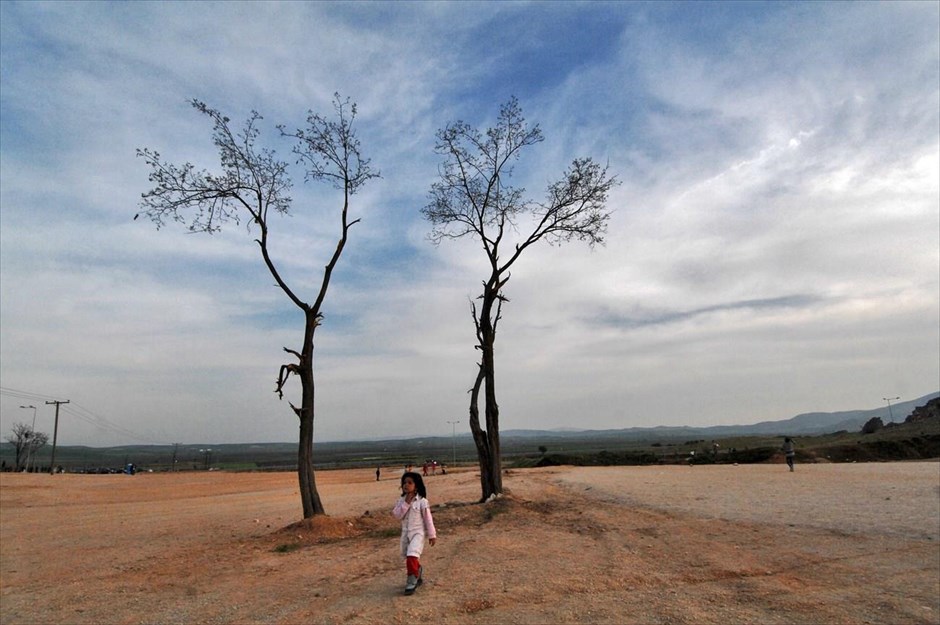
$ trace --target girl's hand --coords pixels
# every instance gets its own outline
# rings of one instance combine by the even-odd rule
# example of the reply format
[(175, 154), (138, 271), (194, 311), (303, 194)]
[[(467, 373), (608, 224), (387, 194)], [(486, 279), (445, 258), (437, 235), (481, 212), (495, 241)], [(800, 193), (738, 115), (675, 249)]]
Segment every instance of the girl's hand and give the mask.
[(434, 546), (436, 542), (436, 538), (430, 538), (429, 541), (430, 545), (433, 546)]

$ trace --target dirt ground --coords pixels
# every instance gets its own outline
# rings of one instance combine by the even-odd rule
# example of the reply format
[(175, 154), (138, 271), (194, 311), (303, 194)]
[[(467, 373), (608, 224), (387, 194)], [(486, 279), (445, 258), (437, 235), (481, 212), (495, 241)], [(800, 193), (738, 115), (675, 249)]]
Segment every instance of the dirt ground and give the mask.
[(0, 624), (59, 624), (544, 623), (691, 624), (940, 623), (940, 465), (936, 462), (799, 465), (793, 474), (782, 465), (579, 468), (569, 467), (508, 471), (504, 482), (512, 494), (480, 506), (478, 476), (471, 468), (426, 480), (440, 540), (424, 552), (425, 583), (412, 597), (403, 596), (404, 566), (398, 552), (399, 523), (389, 514), (398, 493), (398, 473), (389, 469), (378, 483), (373, 470), (319, 471), (316, 481), (329, 516), (303, 525), (295, 473), (197, 473), (121, 475), (57, 475), (0, 474)]

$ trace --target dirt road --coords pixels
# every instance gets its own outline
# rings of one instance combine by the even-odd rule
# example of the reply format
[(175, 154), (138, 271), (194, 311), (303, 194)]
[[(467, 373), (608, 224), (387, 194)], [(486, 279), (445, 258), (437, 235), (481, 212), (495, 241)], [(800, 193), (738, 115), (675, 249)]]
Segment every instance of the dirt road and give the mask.
[(0, 620), (1, 624), (380, 623), (919, 623), (940, 624), (940, 463), (807, 464), (791, 474), (782, 465), (587, 468), (560, 467), (509, 472), (504, 480), (512, 495), (487, 505), (466, 505), (479, 497), (478, 477), (470, 470), (427, 479), (434, 512), (440, 540), (425, 550), (426, 583), (410, 598), (401, 595), (405, 569), (397, 552), (398, 523), (388, 514), (397, 496), (397, 475), (376, 483), (373, 470), (319, 472), (316, 478), (330, 518), (299, 526), (300, 507), (294, 473), (202, 473), (72, 476), (0, 474)]

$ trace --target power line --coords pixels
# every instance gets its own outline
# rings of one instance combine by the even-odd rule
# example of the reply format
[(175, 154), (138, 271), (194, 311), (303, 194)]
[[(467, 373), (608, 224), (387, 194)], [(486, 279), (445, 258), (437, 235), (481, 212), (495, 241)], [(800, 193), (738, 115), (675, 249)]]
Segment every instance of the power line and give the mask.
[(54, 399), (50, 396), (43, 395), (4, 387), (0, 387), (0, 395), (5, 395), (23, 399), (34, 400), (36, 401)]
[(114, 434), (118, 434), (137, 441), (155, 444), (172, 444), (167, 441), (155, 440), (154, 438), (142, 435), (136, 432), (124, 427), (94, 413), (88, 409), (74, 402), (71, 407), (62, 409), (67, 413), (94, 426), (108, 431)]
[[(73, 402), (67, 405), (62, 404), (62, 412), (99, 429), (137, 441), (151, 444), (168, 445), (172, 442), (156, 440), (152, 437), (142, 435), (95, 413), (89, 409)], [(43, 401), (50, 404), (55, 402), (55, 397), (6, 387), (0, 387), (0, 395), (12, 397), (32, 402), (38, 402)]]

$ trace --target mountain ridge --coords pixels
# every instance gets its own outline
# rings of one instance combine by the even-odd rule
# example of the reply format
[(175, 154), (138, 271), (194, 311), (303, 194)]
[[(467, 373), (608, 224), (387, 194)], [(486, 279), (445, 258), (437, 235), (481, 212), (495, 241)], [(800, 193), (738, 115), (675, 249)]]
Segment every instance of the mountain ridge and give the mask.
[(527, 429), (513, 429), (500, 431), (501, 437), (552, 437), (561, 438), (589, 434), (603, 436), (623, 436), (629, 438), (643, 438), (655, 435), (666, 437), (703, 436), (714, 438), (718, 437), (777, 434), (782, 435), (815, 435), (832, 433), (844, 430), (859, 430), (869, 419), (877, 417), (886, 422), (902, 422), (916, 407), (921, 406), (940, 395), (940, 390), (913, 400), (873, 409), (830, 412), (816, 412), (802, 413), (789, 419), (773, 421), (763, 421), (746, 425), (687, 426), (661, 426), (597, 429), (582, 429), (562, 428), (549, 430)]

